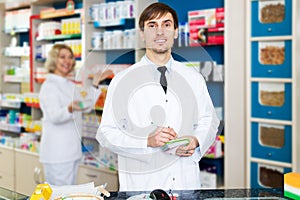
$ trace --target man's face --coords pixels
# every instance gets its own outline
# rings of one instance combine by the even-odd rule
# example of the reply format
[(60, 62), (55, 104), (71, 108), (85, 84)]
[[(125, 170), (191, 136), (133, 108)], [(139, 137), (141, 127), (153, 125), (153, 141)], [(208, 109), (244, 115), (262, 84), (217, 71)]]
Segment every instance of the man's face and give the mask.
[(141, 31), (141, 36), (145, 43), (147, 49), (154, 52), (159, 54), (163, 53), (170, 52), (174, 42), (174, 39), (178, 37), (178, 33), (177, 29), (174, 29), (174, 23), (172, 15), (169, 13), (168, 13), (160, 18), (157, 18), (145, 21), (144, 24), (144, 31)]

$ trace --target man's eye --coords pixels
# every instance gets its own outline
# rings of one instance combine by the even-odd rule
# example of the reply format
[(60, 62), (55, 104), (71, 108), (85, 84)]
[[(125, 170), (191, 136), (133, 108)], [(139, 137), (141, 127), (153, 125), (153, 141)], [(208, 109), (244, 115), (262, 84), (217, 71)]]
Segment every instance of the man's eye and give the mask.
[(170, 23), (166, 23), (165, 25), (164, 23), (164, 27), (166, 27), (166, 28), (171, 26), (171, 24)]
[(153, 28), (157, 27), (153, 24), (150, 24), (149, 26), (148, 24), (148, 28)]

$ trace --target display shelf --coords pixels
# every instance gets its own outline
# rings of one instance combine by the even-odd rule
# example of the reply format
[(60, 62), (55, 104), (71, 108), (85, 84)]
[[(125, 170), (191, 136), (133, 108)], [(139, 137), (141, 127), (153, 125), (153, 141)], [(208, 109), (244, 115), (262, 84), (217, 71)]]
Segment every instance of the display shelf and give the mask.
[(14, 133), (18, 133), (19, 134), (21, 132), (22, 128), (20, 125), (14, 124), (10, 124), (1, 122), (0, 125), (0, 130)]
[[(45, 9), (45, 5), (38, 5), (34, 7), (35, 13), (39, 13), (31, 16), (30, 21), (30, 71), (31, 69), (30, 78), (30, 92), (39, 92), (41, 85), (45, 79), (45, 77), (37, 77), (43, 67), (46, 60), (46, 56), (52, 45), (57, 42), (63, 42), (69, 45), (73, 51), (75, 56), (76, 61), (82, 61), (82, 55), (81, 50), (84, 43), (80, 40), (82, 39), (82, 35), (81, 31), (83, 30), (82, 24), (83, 16), (83, 9), (79, 7), (74, 10), (69, 10), (68, 6), (71, 1), (66, 2), (61, 1), (52, 3), (47, 4), (48, 8)], [(53, 30), (53, 35), (49, 35), (46, 31), (41, 31), (40, 26), (44, 27), (44, 28), (49, 26), (44, 23), (49, 23), (51, 22), (60, 24), (59, 29)], [(73, 5), (76, 7), (81, 3), (77, 2)], [(71, 32), (71, 23), (73, 27)], [(73, 23), (76, 17), (76, 22)]]
[(0, 107), (9, 108), (20, 109), (21, 107), (21, 101), (19, 100), (0, 100)]
[(4, 75), (4, 82), (19, 83), (29, 82), (29, 77), (28, 77), (24, 75)]
[(13, 34), (18, 33), (24, 33), (29, 32), (29, 28), (15, 28), (13, 29), (6, 29), (3, 31), (7, 34), (10, 34), (15, 33)]
[(93, 24), (95, 28), (108, 27), (117, 26), (121, 26), (125, 25), (125, 19), (118, 19), (120, 20), (108, 21), (94, 21)]
[(56, 40), (71, 39), (76, 39), (81, 38), (81, 34), (58, 34), (60, 35), (56, 35), (44, 37), (37, 37), (36, 39), (37, 41), (48, 40)]
[(41, 19), (46, 19), (63, 18), (73, 16), (76, 14), (80, 14), (81, 11), (79, 10), (75, 10), (69, 11), (65, 9), (59, 9), (49, 8), (51, 9), (42, 10), (40, 13)]

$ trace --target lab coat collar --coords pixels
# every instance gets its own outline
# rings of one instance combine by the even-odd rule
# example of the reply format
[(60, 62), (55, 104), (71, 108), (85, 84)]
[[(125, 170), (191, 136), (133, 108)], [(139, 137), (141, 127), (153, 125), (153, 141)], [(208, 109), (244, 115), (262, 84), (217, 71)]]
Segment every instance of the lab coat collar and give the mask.
[[(167, 62), (165, 66), (167, 67), (167, 72), (171, 73), (169, 72), (171, 72), (171, 68), (173, 60), (173, 59), (172, 55), (171, 57), (168, 62)], [(145, 55), (144, 55), (142, 59), (148, 63), (154, 66), (156, 67), (154, 68), (161, 67), (155, 64)]]
[(47, 79), (51, 81), (60, 82), (64, 82), (68, 81), (68, 79), (61, 76), (57, 75), (53, 73), (49, 73), (51, 74), (48, 74)]

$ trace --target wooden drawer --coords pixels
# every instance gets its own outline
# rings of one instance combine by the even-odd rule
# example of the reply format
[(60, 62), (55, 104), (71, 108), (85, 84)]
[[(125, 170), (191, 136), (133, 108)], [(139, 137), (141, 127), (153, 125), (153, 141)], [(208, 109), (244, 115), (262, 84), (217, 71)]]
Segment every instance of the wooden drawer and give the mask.
[(95, 186), (98, 186), (107, 183), (107, 185), (106, 189), (109, 191), (118, 191), (119, 189), (118, 176), (117, 172), (109, 170), (109, 169), (96, 168), (94, 167), (84, 165), (80, 165), (79, 168), (78, 173), (78, 177), (77, 181), (79, 185), (80, 184), (91, 182), (94, 182)]
[(1, 145), (0, 150), (0, 160), (1, 166), (0, 171), (9, 174), (14, 174), (14, 150), (12, 148), (6, 147), (2, 147)]
[(14, 175), (9, 173), (1, 172), (0, 170), (0, 187), (2, 187), (10, 190), (14, 190)]
[(39, 156), (38, 154), (16, 149), (15, 151), (16, 157), (16, 170), (15, 174), (16, 178), (16, 183), (15, 190), (20, 193), (23, 194), (27, 195), (31, 195), (35, 188), (37, 184), (45, 182), (44, 181), (43, 167), (42, 165), (39, 161)]

